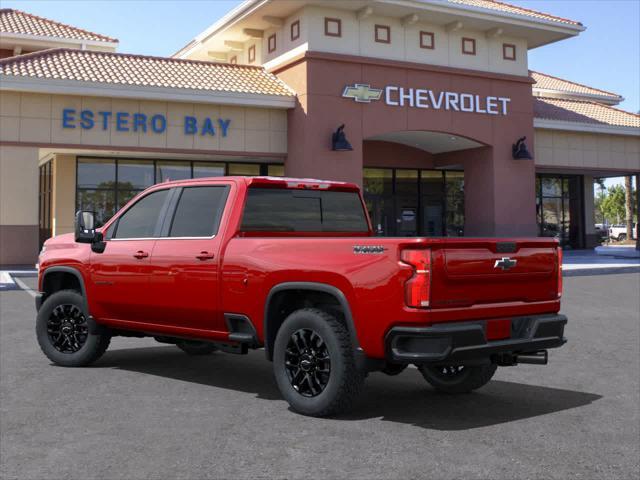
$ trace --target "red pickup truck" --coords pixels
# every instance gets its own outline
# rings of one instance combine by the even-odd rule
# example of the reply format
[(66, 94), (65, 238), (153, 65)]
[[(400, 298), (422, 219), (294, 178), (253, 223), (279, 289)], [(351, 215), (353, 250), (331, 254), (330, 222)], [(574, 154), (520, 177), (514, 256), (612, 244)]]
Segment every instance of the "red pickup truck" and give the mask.
[(259, 177), (226, 177), (169, 182), (152, 186), (132, 200), (101, 228), (95, 228), (92, 212), (77, 212), (75, 233), (48, 239), (40, 255), (36, 334), (44, 355), (59, 366), (85, 366), (101, 357), (113, 336), (150, 336), (161, 342), (174, 344), (189, 354), (207, 354), (217, 350), (243, 354), (250, 349), (263, 348), (273, 365), (277, 386), (293, 408), (306, 415), (324, 416), (344, 411), (352, 405), (368, 372), (381, 371), (394, 376), (413, 363), (434, 388), (451, 393), (469, 392), (488, 383), (498, 367), (524, 363), (547, 364), (547, 349), (563, 346), (566, 317), (559, 314), (562, 289), (561, 251), (554, 239), (530, 238), (375, 238), (357, 185), (314, 180)]

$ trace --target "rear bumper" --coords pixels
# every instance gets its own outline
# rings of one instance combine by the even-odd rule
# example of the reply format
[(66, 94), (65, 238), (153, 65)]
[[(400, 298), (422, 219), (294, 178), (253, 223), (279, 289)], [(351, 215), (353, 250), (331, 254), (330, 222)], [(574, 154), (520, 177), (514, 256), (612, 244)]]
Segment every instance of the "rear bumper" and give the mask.
[(386, 355), (388, 360), (395, 363), (419, 363), (462, 362), (489, 358), (493, 355), (505, 353), (526, 353), (560, 347), (565, 343), (564, 330), (567, 320), (566, 316), (553, 314), (511, 318), (511, 338), (503, 340), (487, 341), (485, 333), (485, 321), (460, 322), (449, 324), (440, 324), (429, 327), (393, 327), (386, 336)]

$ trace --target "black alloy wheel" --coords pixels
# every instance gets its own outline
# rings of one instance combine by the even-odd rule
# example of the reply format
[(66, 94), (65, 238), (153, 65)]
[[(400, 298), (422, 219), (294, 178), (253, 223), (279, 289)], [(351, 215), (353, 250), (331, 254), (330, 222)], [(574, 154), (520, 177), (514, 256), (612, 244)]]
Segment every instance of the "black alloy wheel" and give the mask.
[(36, 335), (39, 346), (45, 355), (55, 364), (70, 367), (77, 367), (86, 366), (94, 362), (104, 354), (110, 344), (111, 334), (107, 328), (99, 326), (87, 313), (85, 300), (80, 292), (73, 290), (61, 290), (47, 296), (39, 309), (36, 320)]
[(477, 389), (488, 383), (496, 372), (497, 368), (496, 364), (487, 363), (479, 365), (421, 365), (418, 367), (425, 380), (436, 389), (443, 392), (453, 394), (466, 393)]
[(463, 375), (465, 366), (460, 365), (451, 365), (447, 366), (438, 366), (433, 368), (433, 373), (439, 376), (444, 380), (452, 380)]
[(47, 333), (53, 347), (59, 352), (65, 354), (72, 354), (78, 352), (86, 342), (89, 332), (86, 317), (78, 306), (71, 304), (63, 304), (55, 307), (49, 316), (47, 323)]
[(285, 352), (285, 366), (288, 378), (294, 390), (304, 397), (315, 397), (324, 391), (329, 381), (331, 370), (331, 361), (327, 345), (321, 336), (314, 330), (307, 328), (303, 328), (293, 332), (288, 341)]

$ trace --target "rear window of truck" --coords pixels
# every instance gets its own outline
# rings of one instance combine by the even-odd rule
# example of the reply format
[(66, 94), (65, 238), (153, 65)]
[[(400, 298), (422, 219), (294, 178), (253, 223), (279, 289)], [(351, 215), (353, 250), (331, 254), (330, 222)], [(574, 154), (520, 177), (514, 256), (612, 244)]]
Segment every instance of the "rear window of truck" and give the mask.
[(241, 229), (246, 232), (253, 231), (290, 232), (368, 232), (368, 226), (362, 203), (357, 192), (328, 191), (263, 188), (249, 188), (247, 196)]

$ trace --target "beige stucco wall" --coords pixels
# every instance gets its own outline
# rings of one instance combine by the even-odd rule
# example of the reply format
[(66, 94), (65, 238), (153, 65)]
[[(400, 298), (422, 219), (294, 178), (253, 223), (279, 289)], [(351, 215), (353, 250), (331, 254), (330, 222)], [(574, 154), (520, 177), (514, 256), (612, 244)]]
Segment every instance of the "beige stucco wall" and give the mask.
[[(46, 144), (127, 147), (170, 148), (182, 150), (252, 152), (285, 154), (287, 149), (286, 131), (287, 127), (287, 115), (285, 110), (261, 108), (121, 99), (113, 98), (25, 93), (2, 91), (0, 95), (0, 141)], [(116, 130), (113, 115), (107, 129), (103, 130), (96, 119), (96, 126), (88, 131), (80, 128), (66, 129), (62, 128), (62, 115), (65, 108), (75, 109), (78, 113), (82, 110), (139, 113), (148, 115), (163, 114), (167, 119), (167, 129), (164, 133), (120, 132)], [(210, 117), (215, 121), (219, 118), (231, 120), (227, 136), (223, 138), (218, 131), (215, 136), (189, 135), (184, 134), (184, 115), (196, 116), (199, 120)]]
[[(236, 54), (239, 63), (247, 63), (247, 50), (253, 43), (257, 45), (256, 65), (271, 62), (278, 63), (278, 58), (296, 48), (307, 50), (412, 62), (516, 75), (528, 75), (528, 50), (526, 40), (505, 36), (488, 39), (484, 32), (464, 29), (448, 32), (443, 26), (431, 24), (424, 20), (410, 25), (403, 25), (400, 19), (375, 15), (359, 20), (354, 12), (316, 6), (307, 6), (284, 20), (282, 27), (266, 29), (262, 40), (251, 39), (244, 43), (244, 51), (227, 54), (227, 59)], [(334, 37), (325, 35), (325, 17), (341, 19), (342, 37)], [(375, 41), (375, 24), (390, 26), (391, 42), (387, 44)], [(420, 31), (433, 32), (435, 37), (435, 49), (420, 48)], [(461, 47), (462, 37), (476, 39), (476, 55), (464, 55)], [(504, 43), (516, 45), (516, 61), (504, 60), (502, 47)], [(300, 21), (300, 38), (291, 42), (291, 22)], [(189, 58), (207, 60), (207, 47), (191, 54)], [(268, 53), (267, 40), (272, 33), (276, 35), (276, 50)]]
[(37, 255), (38, 237), (38, 156), (39, 152), (37, 148), (0, 145), (0, 265), (27, 265), (33, 263)]
[[(401, 20), (388, 17), (372, 16), (358, 21), (355, 13), (315, 7), (304, 8), (305, 24), (310, 31), (302, 33), (308, 35), (309, 50), (320, 51), (405, 61), (509, 74), (528, 75), (527, 46), (524, 40), (508, 37), (500, 37), (488, 40), (483, 32), (464, 29), (448, 32), (442, 27), (422, 21), (409, 25), (402, 25)], [(342, 19), (342, 38), (329, 37), (324, 34), (324, 17), (337, 18)], [(387, 44), (375, 42), (374, 27), (377, 23), (391, 27), (391, 43)], [(419, 48), (419, 31), (433, 32), (435, 36), (435, 46), (434, 50)], [(475, 38), (477, 50), (476, 55), (462, 55), (461, 41), (462, 37)], [(516, 61), (503, 60), (502, 43), (515, 44), (517, 50)]]
[(560, 167), (605, 170), (608, 169), (635, 172), (640, 171), (640, 137), (617, 135), (536, 129), (535, 134), (535, 160), (536, 166), (545, 167)]
[(0, 145), (0, 225), (38, 225), (38, 148), (30, 148)]

